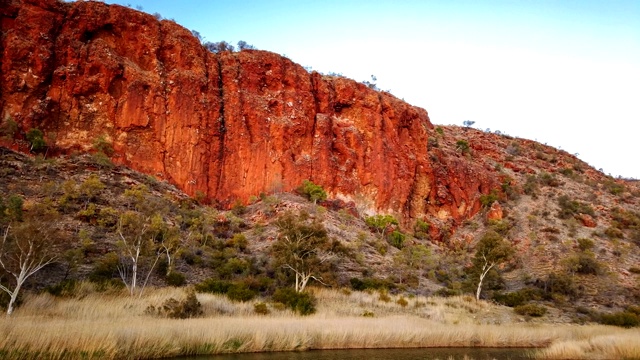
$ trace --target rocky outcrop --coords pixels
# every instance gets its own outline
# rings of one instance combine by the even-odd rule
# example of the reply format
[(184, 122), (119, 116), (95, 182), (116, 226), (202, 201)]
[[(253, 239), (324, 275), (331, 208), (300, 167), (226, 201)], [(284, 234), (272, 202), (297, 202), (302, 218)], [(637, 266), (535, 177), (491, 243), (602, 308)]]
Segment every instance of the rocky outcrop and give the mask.
[(293, 190), (306, 178), (322, 185), (332, 197), (357, 203), (359, 210), (398, 214), (408, 226), (416, 218), (429, 218), (456, 223), (479, 211), (479, 197), (497, 186), (499, 181), (493, 173), (463, 154), (429, 147), (429, 138), (437, 136), (425, 110), (408, 104), (388, 93), (375, 91), (360, 83), (344, 78), (311, 73), (284, 57), (270, 52), (249, 50), (216, 54), (207, 51), (188, 30), (171, 21), (158, 21), (153, 16), (116, 5), (85, 1), (66, 3), (50, 0), (3, 0), (2, 18), (0, 102), (2, 119), (17, 121), (22, 133), (37, 127), (44, 131), (49, 144), (59, 151), (90, 150), (94, 141), (101, 136), (111, 142), (115, 150), (113, 161), (167, 180), (192, 195), (199, 194), (224, 207), (262, 193)]

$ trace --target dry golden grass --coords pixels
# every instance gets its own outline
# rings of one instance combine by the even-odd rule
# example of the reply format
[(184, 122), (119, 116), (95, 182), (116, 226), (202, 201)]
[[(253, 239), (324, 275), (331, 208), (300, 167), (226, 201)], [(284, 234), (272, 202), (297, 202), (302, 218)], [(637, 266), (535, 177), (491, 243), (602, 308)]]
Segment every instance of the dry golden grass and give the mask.
[[(580, 354), (570, 358), (603, 357), (638, 357), (639, 349), (624, 344), (640, 337), (640, 331), (600, 326), (584, 326), (505, 323), (498, 325), (482, 324), (478, 321), (483, 315), (503, 311), (500, 307), (463, 297), (453, 298), (406, 298), (408, 303), (405, 307), (396, 303), (398, 296), (390, 296), (389, 301), (380, 301), (378, 293), (352, 293), (329, 290), (313, 289), (319, 299), (318, 313), (304, 318), (270, 305), (271, 314), (264, 316), (256, 315), (252, 309), (255, 302), (233, 303), (223, 297), (209, 294), (197, 294), (205, 313), (203, 318), (183, 320), (165, 319), (144, 314), (149, 305), (157, 306), (170, 298), (182, 299), (185, 295), (182, 289), (151, 289), (142, 299), (131, 298), (123, 294), (101, 294), (88, 292), (78, 299), (59, 299), (44, 294), (27, 298), (25, 304), (15, 312), (12, 318), (0, 320), (0, 357), (7, 359), (49, 358), (54, 359), (97, 358), (154, 358), (171, 356), (236, 352), (279, 351), (314, 349), (437, 347), (549, 347), (539, 354), (546, 359), (566, 358), (567, 354)], [(364, 310), (372, 312), (374, 317), (361, 317)]]

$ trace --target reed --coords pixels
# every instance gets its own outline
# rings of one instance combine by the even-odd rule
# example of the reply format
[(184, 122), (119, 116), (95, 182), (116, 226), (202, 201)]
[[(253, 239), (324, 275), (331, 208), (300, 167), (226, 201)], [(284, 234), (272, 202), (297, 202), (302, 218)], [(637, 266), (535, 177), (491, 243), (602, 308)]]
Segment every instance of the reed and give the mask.
[[(593, 356), (613, 358), (640, 358), (638, 347), (624, 345), (640, 337), (640, 331), (598, 326), (550, 325), (509, 322), (498, 325), (482, 323), (484, 315), (503, 311), (501, 307), (463, 297), (453, 298), (407, 298), (408, 304), (404, 307), (397, 303), (398, 296), (390, 296), (390, 301), (381, 301), (377, 293), (348, 293), (332, 290), (314, 289), (319, 301), (318, 311), (314, 316), (301, 317), (272, 304), (268, 304), (270, 315), (256, 315), (252, 309), (255, 302), (234, 303), (221, 296), (206, 294), (197, 294), (205, 313), (201, 318), (181, 320), (154, 317), (145, 312), (148, 306), (157, 306), (170, 298), (180, 299), (186, 295), (182, 289), (151, 289), (140, 299), (118, 294), (87, 293), (80, 298), (54, 298), (45, 294), (29, 297), (13, 317), (0, 319), (0, 359), (113, 359), (120, 358), (143, 359), (185, 355), (317, 349), (447, 347), (548, 347), (534, 355), (546, 359), (567, 358), (566, 354), (579, 354), (578, 359)], [(361, 317), (364, 310), (374, 313), (373, 317)]]

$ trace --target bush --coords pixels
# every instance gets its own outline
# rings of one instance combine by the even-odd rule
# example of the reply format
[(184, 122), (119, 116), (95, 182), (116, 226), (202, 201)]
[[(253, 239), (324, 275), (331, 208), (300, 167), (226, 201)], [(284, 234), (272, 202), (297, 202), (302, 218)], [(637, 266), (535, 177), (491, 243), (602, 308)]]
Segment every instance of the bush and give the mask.
[(494, 202), (498, 200), (498, 195), (497, 195), (495, 190), (494, 190), (489, 194), (481, 195), (480, 198), (480, 202), (482, 206), (482, 207), (487, 208), (491, 206)]
[(465, 140), (458, 140), (456, 143), (456, 149), (462, 152), (463, 153), (469, 153), (470, 149), (469, 143)]
[(32, 128), (27, 132), (26, 137), (28, 141), (29, 141), (31, 145), (30, 150), (34, 152), (42, 151), (42, 150), (46, 149), (47, 145), (43, 137), (44, 135), (42, 131), (38, 129)]
[(218, 294), (226, 294), (232, 284), (230, 281), (219, 280), (211, 278), (205, 280), (200, 283), (195, 285), (196, 291), (201, 292), (211, 293)]
[(255, 304), (254, 305), (254, 312), (261, 315), (266, 315), (270, 313), (270, 312), (266, 304), (262, 302), (260, 302)]
[(402, 249), (406, 236), (405, 234), (397, 230), (394, 230), (389, 236), (389, 242), (390, 244), (398, 249)]
[(522, 305), (532, 300), (539, 300), (539, 290), (534, 289), (530, 288), (525, 288), (514, 292), (504, 293), (498, 292), (494, 293), (493, 298), (497, 303), (510, 307), (514, 307)]
[(185, 299), (181, 301), (171, 298), (167, 299), (160, 307), (149, 306), (145, 311), (146, 314), (151, 315), (155, 315), (177, 319), (183, 319), (197, 317), (203, 314), (201, 303), (197, 299), (195, 291), (189, 291)]
[(540, 305), (534, 304), (523, 304), (525, 305), (520, 305), (515, 307), (514, 310), (517, 314), (534, 317), (540, 317), (546, 314), (547, 310), (546, 307)]
[(586, 238), (581, 238), (577, 240), (578, 244), (578, 246), (582, 252), (583, 251), (591, 250), (595, 245), (593, 240)]
[(633, 327), (640, 326), (640, 317), (636, 314), (632, 312), (627, 311), (623, 312), (618, 312), (610, 314), (601, 314), (599, 322), (606, 325), (610, 325), (624, 327), (628, 328)]
[(596, 275), (600, 273), (601, 267), (600, 265), (591, 253), (581, 253), (576, 256), (569, 259), (570, 265), (574, 268), (577, 273), (582, 274), (589, 274)]
[(242, 282), (234, 282), (228, 289), (227, 294), (226, 292), (228, 298), (233, 301), (242, 302), (250, 301), (257, 296), (257, 292), (249, 288), (248, 285)]
[(308, 180), (304, 180), (302, 185), (297, 190), (311, 201), (315, 203), (318, 201), (326, 200), (327, 194), (323, 188), (319, 185), (317, 185), (312, 182)]
[(185, 275), (181, 273), (176, 271), (172, 271), (165, 278), (167, 285), (177, 287), (183, 286), (186, 282), (186, 277)]
[(372, 290), (391, 289), (395, 287), (394, 283), (386, 279), (366, 278), (359, 279), (357, 278), (351, 278), (350, 283), (353, 290), (359, 291)]
[(66, 279), (54, 285), (46, 286), (45, 291), (54, 296), (59, 297), (66, 297), (73, 296), (77, 287), (77, 281), (74, 279)]
[(572, 200), (566, 195), (563, 195), (558, 198), (558, 203), (560, 207), (560, 210), (557, 216), (562, 219), (567, 219), (572, 217), (576, 214), (587, 214), (593, 216), (595, 215), (593, 208), (589, 205), (578, 201)]
[(291, 288), (283, 288), (276, 290), (272, 297), (272, 300), (283, 304), (292, 310), (302, 315), (309, 315), (315, 313), (316, 309), (315, 307), (316, 299), (312, 294), (301, 292), (297, 292)]

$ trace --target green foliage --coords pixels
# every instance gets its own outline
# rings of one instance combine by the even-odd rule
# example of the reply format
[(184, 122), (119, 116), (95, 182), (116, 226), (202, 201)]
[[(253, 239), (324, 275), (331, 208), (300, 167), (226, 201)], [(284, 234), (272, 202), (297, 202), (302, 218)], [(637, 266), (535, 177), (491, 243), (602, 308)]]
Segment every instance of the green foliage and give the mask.
[(391, 281), (387, 279), (370, 278), (366, 277), (361, 279), (355, 278), (351, 278), (350, 282), (352, 289), (357, 291), (374, 290), (378, 290), (387, 289), (387, 290), (395, 288), (395, 284)]
[(540, 294), (538, 289), (530, 288), (525, 288), (520, 290), (506, 293), (498, 292), (493, 293), (493, 299), (498, 303), (506, 306), (513, 307), (521, 305), (526, 303), (532, 300), (540, 300)]
[(107, 140), (105, 135), (101, 135), (93, 142), (93, 147), (96, 151), (105, 155), (108, 157), (110, 157), (114, 154), (114, 150), (112, 144)]
[(32, 128), (27, 132), (26, 137), (28, 141), (29, 141), (31, 145), (30, 150), (34, 152), (38, 152), (46, 149), (47, 145), (43, 137), (44, 135), (42, 131), (38, 129)]
[(226, 294), (229, 299), (233, 301), (242, 302), (250, 301), (257, 296), (257, 291), (250, 289), (248, 285), (244, 282), (234, 282), (229, 288)]
[(542, 290), (545, 297), (545, 299), (552, 299), (554, 294), (565, 295), (571, 297), (575, 297), (577, 294), (577, 290), (572, 277), (570, 275), (563, 273), (553, 273), (548, 275), (544, 281), (537, 281), (536, 286)]
[(640, 326), (640, 316), (633, 312), (627, 311), (622, 312), (618, 312), (609, 314), (601, 314), (600, 317), (599, 322), (606, 325), (610, 325), (624, 327), (629, 328), (633, 327)]
[(241, 200), (236, 200), (233, 205), (231, 209), (231, 212), (235, 215), (240, 216), (246, 213), (246, 207)]
[(56, 284), (50, 285), (45, 288), (45, 291), (54, 296), (59, 297), (68, 297), (74, 295), (78, 284), (77, 280), (73, 279), (66, 279)]
[(276, 265), (282, 268), (292, 271), (300, 282), (296, 282), (297, 290), (302, 291), (307, 281), (327, 269), (327, 255), (330, 251), (331, 243), (324, 225), (316, 219), (310, 221), (307, 214), (302, 212), (297, 216), (290, 212), (287, 212), (279, 217), (275, 222), (278, 229), (278, 237), (271, 249)]
[(555, 175), (544, 172), (541, 172), (538, 176), (538, 181), (541, 185), (545, 186), (556, 187), (560, 186), (562, 183), (561, 181), (557, 179)]
[(226, 294), (232, 284), (230, 281), (215, 279), (211, 278), (205, 280), (200, 283), (196, 284), (195, 287), (196, 291), (201, 292), (219, 294)]
[(243, 281), (237, 281), (219, 280), (211, 278), (196, 285), (195, 288), (198, 292), (205, 292), (219, 294), (226, 294), (229, 299), (233, 301), (245, 302), (257, 297), (257, 291), (251, 288), (247, 282)]
[(470, 152), (470, 148), (469, 143), (465, 140), (458, 140), (456, 143), (456, 149), (460, 151), (465, 154)]
[(315, 313), (316, 309), (315, 307), (316, 303), (316, 299), (312, 294), (305, 292), (297, 292), (291, 288), (281, 288), (276, 290), (272, 297), (272, 301), (281, 303), (301, 315), (309, 315)]
[(308, 180), (304, 180), (302, 184), (298, 189), (299, 192), (315, 204), (317, 201), (321, 201), (326, 200), (327, 194), (325, 190), (319, 185), (317, 185), (312, 182)]
[(525, 194), (530, 196), (534, 199), (537, 199), (538, 191), (538, 182), (537, 178), (533, 175), (527, 175), (526, 181), (523, 187), (523, 190)]
[(165, 278), (167, 285), (171, 286), (178, 287), (185, 285), (186, 281), (186, 276), (183, 274), (179, 272), (175, 271), (171, 271)]
[(421, 240), (429, 239), (429, 234), (430, 224), (420, 219), (417, 219), (415, 224), (414, 227), (414, 236), (418, 239), (423, 239)]
[(498, 200), (498, 196), (495, 190), (492, 190), (490, 194), (485, 194), (480, 196), (480, 202), (484, 208), (487, 208), (491, 206), (494, 202)]
[(436, 127), (435, 130), (439, 135), (444, 136), (444, 132), (443, 128), (440, 127)]
[(18, 131), (19, 127), (17, 123), (11, 118), (9, 117), (5, 119), (5, 120), (0, 127), (0, 136), (8, 140), (14, 139)]
[(560, 207), (560, 210), (557, 216), (562, 219), (568, 219), (572, 217), (577, 214), (587, 214), (592, 216), (596, 215), (593, 209), (590, 205), (575, 200), (571, 200), (567, 195), (563, 195), (558, 198), (558, 203)]
[(531, 304), (526, 304), (517, 306), (513, 309), (517, 314), (534, 317), (540, 317), (545, 315), (547, 311), (547, 308), (541, 305), (534, 304), (530, 303)]
[(585, 251), (592, 250), (595, 245), (594, 241), (590, 239), (586, 238), (580, 238), (577, 240), (579, 249), (584, 252)]
[(270, 312), (266, 304), (262, 302), (260, 302), (255, 304), (254, 305), (254, 312), (260, 315), (266, 315), (270, 313)]
[(574, 271), (580, 274), (589, 274), (596, 275), (601, 272), (601, 265), (597, 261), (594, 256), (591, 252), (582, 252), (578, 254), (567, 259), (569, 268)]
[(506, 236), (513, 226), (507, 219), (503, 219), (501, 220), (489, 220), (488, 222), (489, 228), (502, 236)]
[(604, 184), (605, 188), (612, 194), (615, 195), (619, 195), (623, 193), (626, 189), (624, 185), (619, 183), (614, 180), (606, 180)]
[(22, 221), (23, 217), (23, 204), (24, 202), (21, 196), (15, 194), (11, 194), (5, 201), (0, 195), (0, 224), (10, 221)]
[(203, 314), (201, 303), (198, 300), (195, 291), (191, 290), (187, 294), (186, 298), (181, 301), (171, 298), (167, 299), (162, 305), (161, 307), (156, 308), (153, 306), (149, 306), (145, 311), (146, 314), (166, 317), (176, 319), (183, 319), (199, 317)]
[(96, 283), (101, 283), (108, 282), (116, 276), (118, 271), (119, 259), (116, 253), (110, 252), (105, 255), (102, 259), (100, 259), (94, 263), (94, 267), (89, 276), (89, 280)]
[(485, 284), (494, 289), (500, 287), (502, 283), (502, 279), (497, 269), (499, 265), (510, 260), (515, 252), (511, 244), (495, 231), (489, 229), (481, 238), (476, 246), (476, 250), (472, 262), (472, 267), (465, 287), (469, 290), (476, 285), (476, 297), (479, 298), (481, 289)]
[(369, 216), (365, 218), (365, 222), (368, 227), (379, 234), (382, 239), (386, 233), (388, 228), (392, 226), (396, 226), (400, 223), (391, 215), (375, 215), (373, 216)]
[(389, 235), (388, 240), (390, 244), (398, 249), (402, 249), (404, 245), (404, 243), (406, 239), (406, 235), (400, 231), (396, 230), (395, 230), (390, 234)]

